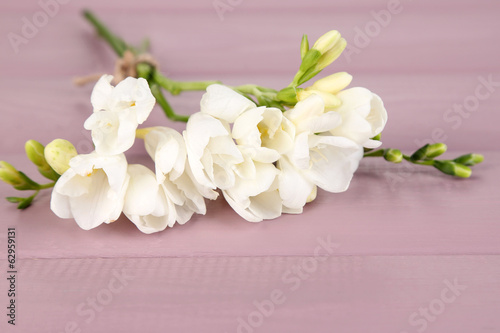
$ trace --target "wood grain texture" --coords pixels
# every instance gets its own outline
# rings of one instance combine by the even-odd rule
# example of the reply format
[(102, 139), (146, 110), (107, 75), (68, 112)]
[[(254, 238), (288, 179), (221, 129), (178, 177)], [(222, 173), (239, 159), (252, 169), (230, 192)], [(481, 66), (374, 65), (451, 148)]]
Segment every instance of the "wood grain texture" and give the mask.
[[(103, 333), (111, 330), (127, 332), (163, 332), (167, 330), (177, 332), (245, 332), (239, 320), (261, 324), (251, 328), (256, 332), (339, 332), (361, 333), (369, 331), (382, 332), (416, 332), (425, 328), (424, 332), (497, 332), (500, 324), (499, 317), (498, 280), (500, 276), (500, 256), (328, 256), (301, 279), (294, 273), (296, 267), (305, 267), (308, 257), (292, 256), (234, 257), (67, 259), (23, 259), (19, 277), (24, 286), (18, 300), (21, 305), (18, 332), (39, 332), (41, 324), (46, 332), (63, 332), (68, 323), (72, 323), (83, 332)], [(257, 303), (261, 304), (272, 299), (272, 292), (280, 290), (280, 302), (267, 310), (268, 316), (259, 320)], [(428, 309), (431, 320), (424, 321), (419, 309)], [(441, 309), (438, 305), (441, 299), (450, 299)], [(459, 290), (450, 290), (449, 284), (457, 286)]]
[[(23, 19), (31, 20), (42, 8), (37, 0), (0, 2), (0, 115), (0, 159), (9, 161), (31, 174), (36, 172), (21, 153), (25, 141), (33, 138), (45, 143), (56, 137), (70, 139), (82, 154), (91, 151), (91, 140), (82, 126), (90, 111), (90, 87), (73, 87), (70, 78), (90, 73), (112, 71), (114, 55), (79, 15), (83, 7), (92, 9), (118, 33), (135, 44), (148, 35), (162, 70), (174, 79), (220, 79), (229, 84), (254, 83), (280, 88), (288, 84), (299, 63), (298, 45), (303, 32), (313, 40), (330, 29), (338, 29), (359, 52), (340, 57), (330, 71), (347, 71), (354, 75), (354, 86), (365, 86), (382, 97), (390, 115), (383, 138), (384, 145), (412, 151), (428, 140), (445, 141), (450, 147), (449, 156), (475, 151), (485, 154), (485, 163), (476, 167), (472, 179), (458, 181), (428, 168), (389, 164), (382, 161), (364, 160), (348, 191), (340, 194), (321, 193), (302, 215), (286, 215), (276, 220), (254, 224), (243, 221), (222, 201), (210, 202), (208, 214), (159, 234), (143, 235), (126, 218), (85, 233), (73, 221), (57, 219), (48, 208), (50, 193), (42, 194), (32, 207), (21, 213), (4, 200), (0, 200), (0, 248), (5, 248), (7, 226), (17, 227), (19, 268), (18, 328), (7, 326), (5, 318), (0, 321), (0, 332), (63, 332), (72, 321), (81, 332), (238, 332), (239, 320), (257, 310), (253, 303), (269, 299), (274, 288), (283, 290), (286, 300), (252, 332), (500, 332), (500, 242), (500, 159), (498, 130), (500, 94), (499, 2), (491, 0), (401, 1), (401, 11), (369, 39), (369, 45), (360, 45), (359, 33), (375, 23), (375, 14), (387, 9), (388, 0), (230, 1), (232, 9), (219, 16), (212, 0), (172, 1), (69, 1), (15, 52), (8, 40), (8, 33), (22, 34)], [(285, 278), (312, 257), (320, 239), (330, 237), (338, 246), (332, 254), (325, 257), (294, 292), (290, 288), (294, 284)], [(134, 277), (94, 315), (78, 315), (77, 308), (92, 298), (108, 296), (109, 284), (121, 271)], [(466, 289), (423, 327), (420, 309), (439, 305), (443, 290), (456, 279)], [(188, 93), (170, 100), (179, 113), (190, 114), (198, 111), (200, 93)], [(182, 130), (185, 125), (168, 123), (157, 108), (145, 125), (164, 124)], [(144, 148), (137, 142), (128, 156), (129, 161), (145, 163)], [(0, 281), (0, 306), (5, 306), (7, 279)], [(0, 183), (0, 198), (14, 194), (6, 185)], [(490, 93), (479, 100), (476, 89)], [(5, 255), (0, 255), (1, 268), (6, 271)], [(481, 82), (494, 81), (490, 90)]]

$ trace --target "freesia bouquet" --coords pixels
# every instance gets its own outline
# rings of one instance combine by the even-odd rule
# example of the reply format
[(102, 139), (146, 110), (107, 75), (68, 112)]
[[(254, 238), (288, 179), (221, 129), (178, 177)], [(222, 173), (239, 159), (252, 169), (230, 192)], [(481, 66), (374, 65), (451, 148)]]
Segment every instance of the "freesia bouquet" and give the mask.
[[(89, 154), (79, 154), (71, 143), (58, 138), (45, 146), (31, 139), (25, 146), (27, 155), (43, 176), (54, 182), (40, 185), (7, 162), (0, 162), (0, 178), (18, 190), (34, 190), (34, 194), (28, 197), (7, 197), (21, 209), (29, 206), (40, 190), (53, 187), (50, 208), (60, 218), (73, 218), (81, 228), (87, 230), (117, 220), (123, 212), (143, 233), (159, 232), (177, 223), (184, 224), (195, 214), (206, 214), (205, 199), (216, 200), (220, 193), (234, 210), (247, 221), (256, 222), (279, 217), (283, 213), (300, 214), (305, 204), (316, 199), (318, 188), (334, 193), (346, 191), (362, 157), (381, 157), (392, 163), (408, 162), (433, 167), (451, 176), (470, 177), (472, 165), (482, 162), (483, 156), (469, 153), (452, 160), (436, 160), (447, 148), (441, 143), (426, 145), (410, 155), (404, 155), (399, 149), (382, 148), (380, 138), (387, 121), (387, 113), (381, 98), (366, 88), (350, 87), (352, 76), (344, 72), (335, 73), (302, 87), (339, 57), (347, 43), (337, 31), (326, 32), (310, 48), (307, 36), (303, 36), (300, 48), (301, 64), (290, 84), (278, 90), (252, 84), (230, 87), (216, 81), (186, 82), (175, 81), (163, 75), (152, 57), (146, 53), (148, 43), (138, 48), (131, 46), (111, 32), (89, 11), (84, 15), (119, 56), (114, 76), (104, 75), (99, 77), (91, 95), (92, 113), (83, 125), (90, 132), (96, 150)], [(162, 90), (175, 95), (187, 90), (206, 90), (200, 102), (200, 111), (189, 116), (174, 113)], [(171, 128), (159, 126), (138, 128), (149, 116), (157, 102), (170, 120), (188, 122), (182, 134)], [(128, 164), (125, 154), (137, 139), (144, 140), (145, 149), (155, 164), (154, 171), (141, 164)]]

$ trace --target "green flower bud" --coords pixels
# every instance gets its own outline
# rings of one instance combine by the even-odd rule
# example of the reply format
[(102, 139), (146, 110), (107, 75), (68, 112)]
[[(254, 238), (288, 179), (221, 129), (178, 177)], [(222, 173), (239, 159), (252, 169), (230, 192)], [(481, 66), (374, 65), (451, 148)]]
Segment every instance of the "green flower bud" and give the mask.
[(463, 178), (467, 178), (470, 177), (471, 173), (472, 172), (470, 168), (462, 164), (450, 161), (441, 161), (437, 160), (436, 162), (435, 160), (433, 166), (442, 172), (446, 174)]
[[(334, 54), (338, 51), (339, 45), (338, 45), (341, 38), (339, 31), (332, 30), (321, 36), (315, 43), (311, 49), (304, 53), (302, 57), (302, 61), (299, 72), (301, 77), (308, 69), (317, 68), (319, 60), (329, 53)], [(301, 46), (301, 55), (305, 49), (305, 43), (303, 38)], [(328, 58), (331, 58), (331, 54)], [(321, 69), (325, 67), (324, 65)]]
[(25, 145), (25, 150), (28, 157), (38, 168), (39, 172), (45, 177), (55, 181), (59, 178), (59, 174), (54, 171), (47, 162), (44, 155), (44, 146), (40, 143), (34, 140), (28, 140)]
[(390, 162), (395, 163), (400, 163), (403, 159), (403, 155), (401, 151), (397, 149), (386, 149), (384, 153), (384, 159)]
[(305, 59), (304, 58), (306, 54), (309, 50), (309, 44), (307, 35), (304, 34), (302, 38), (300, 50), (301, 54), (301, 59)]
[(27, 156), (36, 166), (41, 167), (48, 166), (45, 159), (44, 154), (44, 146), (40, 143), (34, 140), (28, 140), (25, 145), (25, 149)]
[(320, 71), (331, 64), (334, 61), (339, 57), (346, 47), (347, 43), (345, 39), (344, 38), (340, 38), (336, 44), (327, 52), (323, 54), (319, 60), (317, 62), (316, 70)]
[(302, 90), (292, 87), (288, 87), (283, 89), (278, 92), (277, 97), (280, 100), (289, 104), (295, 105), (297, 102), (297, 91)]
[(299, 69), (299, 73), (301, 74), (305, 73), (308, 69), (313, 68), (315, 67), (318, 61), (321, 57), (322, 56), (321, 52), (315, 49), (309, 49), (311, 50), (307, 51), (302, 60), (302, 62)]
[(333, 48), (339, 40), (340, 40), (341, 36), (339, 32), (335, 30), (333, 30), (326, 33), (319, 38), (314, 44), (312, 49), (318, 50), (321, 54), (324, 54)]
[(40, 188), (40, 185), (32, 180), (23, 173), (10, 164), (4, 161), (0, 161), (0, 179), (5, 182), (11, 185), (18, 190), (36, 190)]
[(480, 163), (484, 160), (484, 156), (480, 154), (475, 154), (473, 153), (469, 154), (463, 155), (453, 160), (455, 162), (468, 166), (473, 166)]
[(54, 171), (61, 175), (69, 169), (69, 162), (73, 157), (77, 156), (77, 152), (74, 146), (69, 141), (61, 139), (56, 139), (49, 143), (45, 148), (45, 158), (47, 162), (51, 167)]
[(431, 159), (435, 157), (439, 156), (446, 152), (447, 148), (447, 146), (443, 143), (434, 143), (436, 144), (432, 144), (427, 147), (426, 156), (427, 159)]
[(13, 186), (17, 186), (22, 185), (24, 184), (24, 180), (23, 180), (21, 175), (19, 172), (15, 167), (8, 163), (4, 161), (0, 161), (0, 179), (6, 183), (7, 183)]
[(445, 152), (446, 152), (447, 148), (446, 144), (441, 143), (437, 143), (435, 144), (427, 144), (421, 148), (417, 150), (414, 154), (411, 155), (411, 160), (416, 161), (428, 159), (431, 159), (435, 157), (439, 156)]

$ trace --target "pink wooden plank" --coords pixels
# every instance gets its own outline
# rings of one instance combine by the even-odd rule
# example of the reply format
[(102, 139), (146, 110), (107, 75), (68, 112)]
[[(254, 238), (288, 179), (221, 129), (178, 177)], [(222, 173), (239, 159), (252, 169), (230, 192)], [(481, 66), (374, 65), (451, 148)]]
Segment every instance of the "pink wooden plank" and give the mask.
[[(208, 212), (206, 216), (196, 216), (184, 226), (178, 226), (154, 235), (143, 235), (125, 217), (110, 225), (104, 225), (90, 231), (81, 231), (73, 220), (62, 220), (53, 215), (49, 208), (49, 193), (42, 195), (34, 206), (22, 212), (17, 211), (13, 205), (1, 199), (0, 206), (3, 224), (17, 227), (20, 241), (19, 255), (24, 258), (134, 257), (238, 255), (242, 256), (289, 255), (310, 255), (318, 235), (332, 234), (344, 244), (339, 250), (339, 254), (349, 255), (386, 254), (410, 255), (415, 254), (498, 254), (500, 250), (498, 217), (500, 198), (500, 181), (497, 176), (500, 171), (500, 154), (496, 152), (485, 152), (487, 162), (476, 167), (472, 179), (453, 179), (434, 170), (415, 166), (391, 165), (384, 161), (366, 160), (356, 174), (348, 191), (338, 194), (322, 192), (312, 204), (307, 205), (302, 215), (284, 215), (278, 219), (261, 223), (248, 223), (233, 212), (223, 200), (208, 203)], [(13, 193), (3, 184), (0, 188), (0, 198)], [(0, 239), (5, 238), (6, 230), (0, 228)], [(144, 158), (135, 157), (132, 162), (143, 161)]]
[[(327, 30), (338, 29), (359, 52), (347, 57), (342, 56), (336, 68), (354, 72), (399, 73), (432, 72), (488, 72), (499, 67), (497, 60), (500, 55), (497, 32), (500, 27), (500, 23), (496, 18), (500, 4), (494, 1), (484, 2), (479, 5), (472, 1), (452, 2), (437, 11), (432, 1), (420, 2), (402, 1), (401, 12), (392, 16), (385, 28), (379, 24), (372, 13), (387, 9), (387, 1), (380, 1), (370, 6), (350, 8), (346, 3), (337, 7), (335, 2), (309, 7), (309, 1), (296, 6), (270, 5), (276, 10), (255, 9), (251, 2), (245, 2), (225, 14), (224, 21), (220, 20), (212, 6), (212, 1), (204, 1), (201, 10), (186, 9), (182, 11), (172, 10), (171, 6), (151, 7), (141, 3), (142, 10), (134, 9), (133, 15), (128, 15), (126, 8), (115, 9), (114, 5), (105, 5), (106, 10), (95, 9), (112, 28), (132, 42), (138, 43), (143, 37), (150, 37), (154, 46), (154, 53), (170, 74), (208, 75), (266, 72), (292, 75), (298, 64), (298, 51), (301, 34), (309, 33), (312, 41)], [(73, 75), (96, 71), (110, 54), (105, 46), (95, 40), (90, 27), (79, 15), (84, 4), (73, 2), (64, 7), (25, 44), (20, 45), (18, 54), (14, 53), (7, 37), (0, 39), (0, 45), (5, 51), (0, 54), (0, 63), (7, 64), (1, 71), (8, 77), (22, 76)], [(21, 34), (23, 16), (29, 19), (41, 9), (31, 0), (26, 8), (15, 12), (1, 11), (1, 34), (6, 36), (10, 32)], [(356, 31), (369, 31), (370, 27), (375, 27), (365, 43)], [(95, 6), (85, 3), (90, 9)]]
[[(353, 333), (378, 332), (453, 332), (457, 333), (484, 332), (496, 332), (500, 330), (500, 299), (498, 295), (500, 276), (500, 256), (339, 256), (335, 254), (314, 266), (308, 257), (277, 256), (253, 257), (136, 258), (40, 260), (23, 259), (19, 268), (18, 282), (22, 288), (18, 300), (18, 326), (8, 332), (41, 332), (64, 332), (66, 325), (72, 325), (84, 332), (219, 332), (315, 332), (319, 333), (336, 331)], [(274, 289), (283, 292), (273, 310), (268, 304), (267, 316), (260, 314), (254, 302), (269, 304)], [(249, 316), (254, 328), (238, 330), (240, 318), (248, 323)], [(297, 267), (305, 267), (309, 273), (302, 271), (301, 279), (295, 272)], [(3, 319), (0, 324), (2, 332), (8, 327)], [(1, 279), (0, 288), (5, 289), (6, 280)], [(420, 312), (427, 310), (428, 319)], [(450, 289), (449, 284), (459, 287)]]

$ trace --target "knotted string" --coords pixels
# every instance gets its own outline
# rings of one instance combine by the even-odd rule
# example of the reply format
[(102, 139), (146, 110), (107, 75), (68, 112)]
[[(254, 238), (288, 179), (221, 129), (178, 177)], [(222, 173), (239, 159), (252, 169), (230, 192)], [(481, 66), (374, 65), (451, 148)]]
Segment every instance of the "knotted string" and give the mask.
[[(137, 77), (137, 72), (136, 68), (138, 63), (146, 63), (150, 65), (155, 68), (159, 67), (158, 63), (151, 55), (146, 53), (138, 55), (134, 55), (130, 50), (126, 50), (124, 53), (122, 58), (117, 58), (115, 65), (112, 84), (116, 85), (123, 80), (128, 77)], [(75, 85), (82, 86), (90, 83), (97, 82), (100, 77), (106, 73), (96, 73), (85, 76), (73, 78), (73, 82)]]

